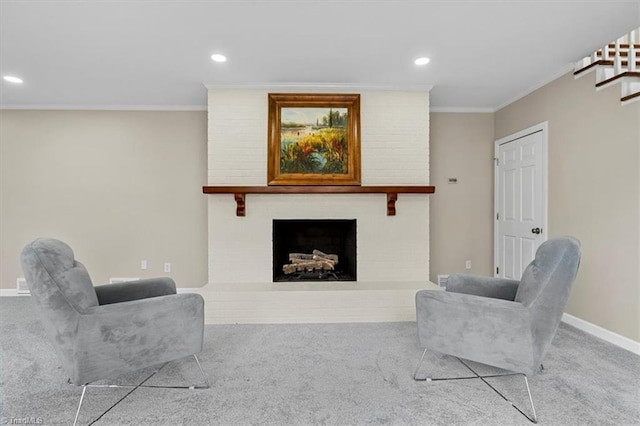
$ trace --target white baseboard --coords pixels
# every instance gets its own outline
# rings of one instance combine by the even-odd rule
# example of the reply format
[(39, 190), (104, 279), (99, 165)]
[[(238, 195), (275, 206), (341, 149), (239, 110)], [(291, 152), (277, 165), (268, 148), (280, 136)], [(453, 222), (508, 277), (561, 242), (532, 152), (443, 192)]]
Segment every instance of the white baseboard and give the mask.
[[(19, 293), (17, 289), (0, 289), (0, 297), (4, 297), (25, 296), (30, 296), (30, 293)], [(192, 293), (197, 292), (198, 288), (177, 288), (177, 293)]]
[(178, 294), (187, 293), (195, 293), (200, 289), (198, 288), (181, 288), (177, 287), (176, 290)]
[(30, 296), (30, 293), (26, 293), (20, 292), (19, 293), (17, 289), (0, 289), (0, 297), (4, 297), (25, 296)]
[(640, 355), (640, 342), (635, 341), (626, 337), (613, 332), (591, 323), (566, 313), (563, 313), (562, 321), (585, 332), (615, 345), (639, 355)]

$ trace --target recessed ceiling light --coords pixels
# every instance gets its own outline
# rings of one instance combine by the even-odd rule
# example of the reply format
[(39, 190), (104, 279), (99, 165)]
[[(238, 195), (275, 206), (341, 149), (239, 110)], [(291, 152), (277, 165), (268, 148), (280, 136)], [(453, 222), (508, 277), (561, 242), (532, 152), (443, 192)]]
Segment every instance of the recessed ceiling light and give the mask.
[(226, 56), (225, 56), (221, 54), (213, 54), (212, 56), (211, 54), (211, 59), (216, 62), (226, 62), (227, 60)]
[(23, 80), (17, 77), (13, 76), (6, 75), (2, 77), (4, 80), (12, 83), (19, 84), (23, 83)]
[(417, 65), (425, 65), (429, 63), (430, 61), (431, 60), (427, 57), (420, 57), (416, 59), (415, 59), (414, 63)]

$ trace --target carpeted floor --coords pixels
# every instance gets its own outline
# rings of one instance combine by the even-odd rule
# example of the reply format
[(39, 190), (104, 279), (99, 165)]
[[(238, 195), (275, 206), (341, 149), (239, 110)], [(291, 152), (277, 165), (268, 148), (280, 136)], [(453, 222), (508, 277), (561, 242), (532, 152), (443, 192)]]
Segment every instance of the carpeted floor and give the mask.
[[(89, 389), (79, 419), (82, 424), (115, 425), (414, 425), (531, 425), (527, 420), (480, 380), (444, 382), (413, 382), (412, 375), (421, 352), (416, 335), (415, 323), (393, 323), (286, 325), (235, 325), (205, 326), (205, 349), (198, 357), (213, 387), (205, 390), (138, 389), (109, 410), (128, 391), (119, 389)], [(529, 380), (540, 425), (640, 425), (640, 357), (562, 324), (544, 363), (545, 371)], [(48, 342), (28, 297), (0, 297), (0, 341), (1, 347), (0, 424), (71, 424), (82, 389), (69, 385)], [(198, 384), (202, 378), (192, 357), (167, 364), (148, 384)], [(422, 374), (445, 375), (467, 375), (468, 371), (456, 359), (431, 354)], [(526, 390), (520, 377), (494, 379), (490, 382), (529, 413)], [(146, 370), (118, 380), (132, 382), (143, 380), (152, 370)], [(484, 373), (489, 368), (473, 364)]]

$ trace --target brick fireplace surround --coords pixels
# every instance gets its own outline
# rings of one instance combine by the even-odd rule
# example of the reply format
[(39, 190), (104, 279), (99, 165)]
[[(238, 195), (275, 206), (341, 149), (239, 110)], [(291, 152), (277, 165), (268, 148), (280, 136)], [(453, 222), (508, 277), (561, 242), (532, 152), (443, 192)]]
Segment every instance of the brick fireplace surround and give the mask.
[[(422, 194), (399, 194), (396, 216), (387, 216), (385, 194), (250, 194), (246, 196), (247, 211), (245, 217), (235, 216), (236, 204), (232, 194), (217, 194), (208, 196), (209, 282), (200, 292), (206, 297), (206, 323), (264, 323), (394, 321), (415, 319), (414, 294), (417, 289), (429, 287), (429, 196)], [(361, 93), (361, 145), (362, 185), (429, 185), (429, 92), (416, 92), (343, 90), (322, 90), (331, 93)], [(284, 91), (279, 89), (209, 89), (208, 110), (208, 185), (231, 186), (266, 186), (268, 93)], [(357, 219), (357, 282), (347, 282), (272, 283), (272, 223), (273, 219)], [(290, 92), (310, 92), (309, 88), (302, 87)]]

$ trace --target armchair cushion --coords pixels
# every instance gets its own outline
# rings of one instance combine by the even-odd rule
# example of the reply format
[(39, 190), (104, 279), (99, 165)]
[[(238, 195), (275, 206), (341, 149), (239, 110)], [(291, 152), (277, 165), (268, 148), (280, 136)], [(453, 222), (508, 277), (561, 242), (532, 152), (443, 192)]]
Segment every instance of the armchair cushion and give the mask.
[[(73, 305), (75, 309), (82, 311), (90, 307), (98, 305), (98, 300), (88, 272), (82, 263), (75, 260), (73, 252), (69, 246), (61, 241), (51, 239), (41, 238), (34, 241), (25, 247), (22, 253), (23, 270), (28, 284), (32, 293), (36, 292), (42, 294), (32, 287), (48, 280), (55, 286), (60, 293), (48, 291), (46, 297), (56, 297), (60, 295)], [(51, 303), (56, 304), (52, 299)]]
[(487, 277), (459, 274), (452, 274), (447, 280), (447, 292), (463, 293), (512, 301), (514, 300), (519, 285), (518, 281), (501, 278)]
[(95, 287), (95, 291), (100, 305), (109, 304), (174, 294), (176, 294), (176, 286), (174, 280), (168, 277), (160, 277), (122, 283), (100, 285)]
[[(569, 293), (570, 286), (559, 285), (564, 282), (573, 283), (578, 267), (580, 259), (580, 243), (575, 238), (564, 237), (548, 240), (538, 248), (534, 259), (523, 272), (515, 300), (521, 302), (526, 306), (530, 306), (547, 289), (555, 294), (551, 295), (558, 300), (566, 301)], [(565, 304), (562, 303), (562, 310)]]

